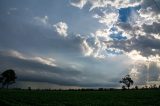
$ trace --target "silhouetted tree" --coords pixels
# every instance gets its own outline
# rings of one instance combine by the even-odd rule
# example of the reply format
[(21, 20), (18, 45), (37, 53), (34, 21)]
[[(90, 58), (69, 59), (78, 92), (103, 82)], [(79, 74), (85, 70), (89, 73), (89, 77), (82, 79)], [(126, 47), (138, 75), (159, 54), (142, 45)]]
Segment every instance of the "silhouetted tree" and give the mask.
[(149, 88), (146, 84), (144, 88), (147, 89)]
[(157, 86), (155, 83), (153, 86), (154, 89), (158, 87)]
[(135, 89), (138, 90), (138, 86), (135, 86)]
[(125, 84), (127, 86), (128, 90), (132, 84), (133, 85), (134, 82), (133, 81), (130, 76), (131, 75), (127, 75), (123, 78), (121, 78), (123, 79), (119, 82)]
[(154, 85), (150, 85), (149, 89), (150, 88), (151, 89), (156, 89), (157, 87), (157, 85), (155, 83)]
[(1, 77), (0, 75), (0, 83), (2, 83), (3, 79), (2, 75)]
[(122, 90), (126, 90), (126, 88), (123, 84), (122, 89)]
[(28, 90), (31, 91), (31, 87), (28, 87)]
[(14, 70), (10, 69), (9, 69), (5, 71), (1, 74), (0, 81), (2, 84), (2, 89), (6, 84), (7, 87), (7, 89), (9, 85), (15, 83), (15, 79), (17, 78), (15, 73)]

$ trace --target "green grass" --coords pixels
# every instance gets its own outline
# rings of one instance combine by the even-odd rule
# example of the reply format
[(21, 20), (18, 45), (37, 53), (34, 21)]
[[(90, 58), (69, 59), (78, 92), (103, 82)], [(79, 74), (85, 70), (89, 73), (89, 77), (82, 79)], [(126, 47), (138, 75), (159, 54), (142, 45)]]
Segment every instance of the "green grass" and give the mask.
[(1, 89), (0, 92), (0, 106), (8, 106), (6, 105), (13, 106), (160, 106), (160, 90), (130, 90), (122, 91), (118, 90), (112, 91), (38, 91), (18, 90), (6, 90)]

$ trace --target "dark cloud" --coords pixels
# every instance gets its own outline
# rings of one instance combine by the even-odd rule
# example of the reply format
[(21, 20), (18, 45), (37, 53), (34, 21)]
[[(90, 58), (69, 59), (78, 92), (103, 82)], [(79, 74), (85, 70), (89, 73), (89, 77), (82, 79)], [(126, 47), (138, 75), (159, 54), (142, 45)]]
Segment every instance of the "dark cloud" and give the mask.
[(160, 32), (160, 23), (153, 22), (153, 24), (152, 25), (148, 25), (144, 24), (142, 26), (145, 33), (150, 34), (159, 34)]
[(51, 66), (32, 60), (21, 59), (16, 57), (11, 56), (7, 56), (1, 53), (0, 55), (1, 61), (1, 71), (7, 69), (7, 68), (11, 68), (15, 69), (18, 77), (19, 82), (20, 81), (28, 81), (43, 82), (47, 82), (62, 85), (72, 85), (76, 84), (77, 81), (76, 78), (77, 77), (81, 75), (81, 74), (82, 73), (77, 70), (69, 68), (65, 68), (57, 66)]
[(125, 30), (128, 31), (132, 30), (132, 25), (128, 23), (120, 22), (116, 24), (118, 25), (117, 26), (121, 27), (120, 28)]
[(153, 11), (156, 13), (160, 13), (160, 1), (158, 0), (143, 0), (142, 5), (141, 3), (142, 9), (147, 9), (149, 6), (152, 10)]
[[(82, 58), (78, 60), (87, 62), (80, 65), (86, 65), (82, 68), (80, 68), (72, 67), (72, 65), (66, 66), (60, 65), (62, 66), (57, 65), (56, 67), (56, 60), (55, 62), (55, 66), (51, 66), (40, 62), (33, 58), (35, 57), (28, 58), (26, 57), (31, 57), (20, 53), (15, 55), (16, 54), (13, 55), (12, 51), (1, 51), (0, 54), (0, 59), (1, 57), (0, 64), (1, 62), (0, 68), (1, 72), (9, 68), (11, 68), (15, 70), (18, 78), (17, 80), (18, 82), (20, 81), (29, 82), (27, 81), (34, 82), (41, 82), (59, 85), (64, 86), (70, 86), (89, 87), (116, 87), (119, 85), (117, 80), (114, 79), (110, 77), (107, 78), (108, 75), (106, 74), (107, 75), (103, 74), (107, 72), (104, 71), (103, 73), (103, 67), (102, 66), (105, 65), (105, 61), (100, 61), (98, 62), (92, 58)], [(89, 66), (85, 64), (88, 62), (86, 61), (91, 62), (92, 60), (92, 62)], [(102, 64), (101, 65), (100, 68), (97, 67), (98, 64)], [(94, 67), (94, 71), (92, 68)], [(112, 64), (112, 62), (109, 63)], [(115, 77), (117, 77), (116, 74)], [(109, 81), (106, 80), (109, 79)], [(122, 65), (118, 66), (119, 67)]]
[[(117, 48), (125, 51), (126, 52), (131, 52), (132, 50), (136, 50), (141, 52), (141, 56), (142, 55), (146, 57), (153, 55), (159, 54), (160, 50), (160, 41), (159, 39), (155, 39), (155, 38), (149, 35), (145, 36), (141, 36), (135, 37), (125, 41), (115, 41), (109, 45), (111, 46), (109, 47)], [(153, 51), (154, 48), (157, 51)]]

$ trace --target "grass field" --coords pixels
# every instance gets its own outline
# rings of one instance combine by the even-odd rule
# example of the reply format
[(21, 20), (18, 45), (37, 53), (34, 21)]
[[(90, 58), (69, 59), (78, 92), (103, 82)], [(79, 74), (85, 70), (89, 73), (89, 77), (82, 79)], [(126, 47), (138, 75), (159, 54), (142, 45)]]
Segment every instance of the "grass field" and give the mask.
[(118, 90), (110, 91), (38, 91), (18, 90), (10, 90), (0, 89), (0, 106), (160, 106), (160, 90), (130, 90), (122, 91)]

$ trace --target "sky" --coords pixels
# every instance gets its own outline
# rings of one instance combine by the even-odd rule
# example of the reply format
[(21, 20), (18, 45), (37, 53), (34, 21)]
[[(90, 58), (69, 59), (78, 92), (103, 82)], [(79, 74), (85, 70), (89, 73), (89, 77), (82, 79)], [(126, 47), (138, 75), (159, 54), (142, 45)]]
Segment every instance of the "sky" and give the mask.
[(16, 73), (17, 77), (16, 83), (12, 85), (12, 87), (23, 88), (27, 88), (30, 86), (34, 88), (69, 89), (86, 88), (98, 88), (102, 87), (111, 88), (117, 88), (122, 85), (118, 83), (125, 75), (129, 74), (135, 82), (134, 85), (144, 85), (153, 82), (159, 85), (160, 77), (160, 0), (0, 0), (0, 73), (8, 69), (14, 69)]

